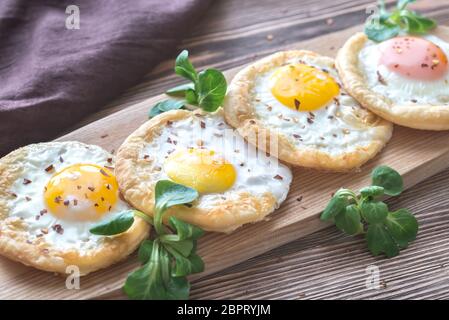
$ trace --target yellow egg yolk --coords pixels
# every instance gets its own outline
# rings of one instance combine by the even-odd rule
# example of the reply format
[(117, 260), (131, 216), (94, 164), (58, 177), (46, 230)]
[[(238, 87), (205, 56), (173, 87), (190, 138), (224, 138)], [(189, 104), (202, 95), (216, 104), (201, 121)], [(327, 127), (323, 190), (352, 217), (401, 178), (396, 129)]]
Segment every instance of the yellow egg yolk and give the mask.
[(327, 73), (314, 67), (298, 63), (300, 64), (291, 64), (281, 67), (272, 75), (273, 83), (271, 91), (275, 98), (284, 105), (292, 109), (299, 111), (311, 111), (319, 109), (323, 107), (333, 100), (333, 98), (339, 94), (339, 87), (335, 80)]
[(47, 184), (44, 191), (44, 196), (45, 202), (51, 214), (61, 219), (76, 221), (94, 221), (99, 219), (113, 208), (117, 201), (118, 197), (118, 185), (115, 177), (111, 171), (104, 167), (91, 164), (74, 164), (63, 169), (53, 175)]
[(175, 182), (195, 189), (200, 193), (221, 193), (232, 187), (236, 179), (236, 172), (234, 166), (215, 154), (213, 150), (190, 148), (192, 149), (182, 149), (174, 152), (168, 157), (164, 165), (164, 169), (168, 176)]

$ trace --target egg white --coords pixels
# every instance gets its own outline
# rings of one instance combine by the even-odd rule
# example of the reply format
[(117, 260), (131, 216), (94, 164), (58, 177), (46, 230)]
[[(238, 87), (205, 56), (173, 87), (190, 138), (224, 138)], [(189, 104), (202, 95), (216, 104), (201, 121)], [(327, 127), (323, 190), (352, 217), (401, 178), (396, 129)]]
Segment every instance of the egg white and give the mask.
[[(359, 67), (365, 78), (367, 84), (371, 90), (388, 98), (397, 104), (411, 105), (415, 104), (420, 105), (449, 105), (449, 71), (444, 78), (432, 81), (424, 81), (409, 79), (389, 70), (385, 65), (377, 65), (381, 54), (379, 48), (379, 44), (367, 39), (363, 48), (359, 53)], [(449, 43), (433, 35), (427, 35), (422, 37), (439, 46), (448, 58), (449, 56)], [(385, 81), (386, 85), (379, 82), (379, 77), (377, 71)]]
[(319, 109), (311, 112), (303, 112), (291, 109), (285, 106), (274, 97), (271, 91), (273, 84), (272, 76), (278, 67), (271, 69), (264, 73), (257, 75), (251, 93), (252, 98), (251, 102), (254, 107), (259, 119), (267, 128), (274, 129), (288, 138), (291, 143), (298, 149), (306, 149), (322, 151), (332, 156), (337, 156), (354, 151), (358, 148), (369, 146), (373, 140), (378, 138), (378, 133), (375, 127), (361, 125), (360, 114), (362, 107), (342, 89), (337, 72), (331, 59), (312, 55), (301, 58), (294, 58), (287, 61), (288, 64), (303, 63), (326, 72), (340, 85), (340, 93), (333, 101)]
[(202, 116), (195, 116), (173, 122), (170, 126), (166, 126), (157, 137), (143, 147), (138, 157), (143, 158), (151, 154), (153, 168), (159, 168), (159, 170), (152, 170), (148, 180), (155, 181), (169, 178), (164, 170), (164, 163), (169, 155), (177, 149), (198, 148), (198, 141), (201, 140), (201, 147), (214, 151), (216, 155), (234, 166), (237, 175), (236, 180), (232, 187), (223, 193), (210, 193), (200, 195), (196, 205), (200, 208), (209, 209), (217, 206), (225, 200), (236, 200), (239, 192), (247, 192), (256, 197), (268, 192), (274, 195), (278, 205), (284, 201), (287, 196), (292, 178), (291, 170), (286, 166), (278, 162), (276, 158), (268, 156), (264, 152), (258, 153), (255, 147), (247, 143), (230, 127), (226, 124), (220, 113), (215, 113)]
[[(83, 163), (96, 164), (102, 166), (112, 166), (108, 161), (112, 156), (100, 147), (75, 143), (67, 145), (51, 144), (44, 148), (32, 149), (22, 161), (23, 168), (20, 178), (15, 181), (9, 191), (18, 196), (8, 202), (9, 212), (9, 218), (18, 218), (26, 224), (26, 231), (29, 236), (27, 240), (32, 242), (41, 236), (48, 244), (57, 249), (77, 249), (80, 253), (85, 250), (94, 249), (103, 241), (104, 237), (91, 234), (89, 230), (98, 223), (114, 219), (120, 212), (129, 208), (128, 204), (118, 198), (114, 207), (99, 221), (86, 221), (80, 222), (63, 220), (52, 215), (44, 200), (44, 188), (53, 174), (73, 164)], [(59, 224), (63, 229), (62, 233), (55, 232), (52, 227)], [(53, 164), (54, 170), (47, 173), (44, 169)], [(24, 179), (32, 180), (30, 184), (23, 184)], [(43, 215), (39, 214), (42, 209), (49, 211)], [(43, 233), (43, 229), (49, 230), (47, 234)]]

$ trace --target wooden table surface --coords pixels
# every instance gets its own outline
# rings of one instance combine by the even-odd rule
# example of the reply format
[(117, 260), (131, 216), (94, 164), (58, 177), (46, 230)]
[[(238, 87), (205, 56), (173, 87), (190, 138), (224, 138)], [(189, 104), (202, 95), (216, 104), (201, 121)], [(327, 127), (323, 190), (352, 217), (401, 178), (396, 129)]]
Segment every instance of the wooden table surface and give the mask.
[[(394, 208), (406, 207), (414, 212), (420, 223), (420, 230), (417, 240), (397, 257), (392, 259), (374, 258), (366, 251), (364, 239), (344, 236), (333, 227), (320, 231), (221, 272), (192, 282), (192, 299), (411, 299), (444, 299), (449, 297), (449, 169), (407, 191), (389, 204)], [(340, 30), (363, 23), (367, 16), (366, 8), (376, 2), (371, 0), (215, 0), (213, 5), (194, 29), (186, 35), (185, 41), (178, 47), (189, 49), (194, 65), (201, 68), (213, 66), (222, 70), (241, 65), (283, 48), (288, 48), (289, 44)], [(140, 85), (130, 89), (100, 112), (79, 123), (78, 127), (160, 93), (180, 82), (172, 73), (175, 55), (157, 67), (145, 77)], [(442, 24), (449, 25), (449, 0), (419, 0), (415, 8), (438, 20)], [(367, 288), (366, 281), (372, 278), (371, 270), (379, 270), (379, 286)]]

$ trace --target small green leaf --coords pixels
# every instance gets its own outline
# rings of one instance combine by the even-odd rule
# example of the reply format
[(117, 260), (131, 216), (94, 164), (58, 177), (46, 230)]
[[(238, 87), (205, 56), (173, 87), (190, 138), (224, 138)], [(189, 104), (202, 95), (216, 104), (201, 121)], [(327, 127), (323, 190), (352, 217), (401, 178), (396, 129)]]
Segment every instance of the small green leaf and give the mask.
[(390, 212), (387, 217), (386, 226), (391, 235), (398, 245), (402, 248), (407, 247), (408, 243), (416, 239), (416, 237), (418, 230), (418, 223), (415, 217), (406, 209), (401, 209), (395, 212)]
[(360, 193), (362, 196), (363, 197), (378, 197), (383, 195), (384, 193), (384, 188), (379, 186), (370, 186), (360, 189)]
[(144, 240), (141, 244), (139, 248), (138, 255), (139, 261), (143, 264), (147, 263), (151, 256), (153, 248), (153, 240)]
[(401, 176), (398, 172), (391, 168), (387, 166), (378, 166), (373, 170), (371, 175), (372, 177), (372, 185), (376, 186), (380, 186), (384, 188), (384, 192), (388, 195), (393, 196), (399, 195), (403, 190), (403, 181)]
[(158, 103), (150, 109), (149, 114), (148, 113), (149, 118), (152, 118), (158, 115), (167, 111), (180, 109), (184, 107), (185, 103), (183, 101), (175, 100), (165, 100)]
[(325, 221), (329, 220), (333, 218), (340, 213), (344, 211), (348, 203), (347, 197), (336, 194), (332, 198), (326, 207), (321, 216), (321, 220)]
[(407, 5), (411, 3), (416, 2), (416, 0), (398, 0), (397, 5), (397, 9), (400, 10), (404, 9)]
[(181, 254), (185, 257), (187, 257), (193, 252), (194, 246), (194, 240), (189, 239), (187, 240), (179, 240), (179, 237), (176, 235), (164, 235), (160, 237), (161, 241), (164, 245), (168, 245), (170, 246)]
[(160, 180), (156, 183), (155, 190), (155, 205), (160, 208), (162, 207), (166, 208), (182, 204), (190, 203), (196, 199), (199, 196), (196, 190), (186, 186), (179, 184), (173, 182), (169, 180)]
[(128, 277), (123, 288), (125, 292), (130, 299), (148, 300), (179, 299), (187, 299), (189, 295), (190, 285), (185, 277), (171, 277), (171, 266), (172, 262), (167, 251), (155, 240), (150, 258), (146, 264), (141, 268), (131, 273)]
[(366, 222), (371, 223), (380, 223), (384, 222), (388, 214), (388, 208), (386, 204), (382, 202), (366, 201), (365, 201), (361, 203), (360, 208), (362, 215), (362, 216)]
[(215, 69), (206, 69), (198, 74), (198, 80), (196, 90), (198, 101), (199, 106), (205, 111), (212, 112), (222, 105), (226, 93), (227, 87), (226, 79), (223, 74), (219, 71)]
[(191, 89), (190, 89), (186, 91), (186, 95), (185, 96), (186, 102), (192, 105), (198, 105), (198, 99), (195, 90)]
[(178, 56), (176, 59), (175, 66), (175, 73), (181, 76), (190, 80), (195, 83), (197, 80), (198, 76), (193, 66), (190, 62), (188, 58), (188, 52), (187, 50), (183, 50)]
[(118, 215), (112, 220), (101, 223), (97, 225), (90, 229), (90, 233), (97, 235), (101, 235), (108, 236), (116, 235), (124, 232), (128, 230), (132, 225), (134, 221), (134, 215), (132, 210), (122, 212)]
[(398, 35), (400, 31), (400, 27), (398, 25), (394, 25), (389, 23), (380, 23), (382, 22), (376, 23), (370, 22), (365, 25), (365, 29), (364, 31), (368, 38), (373, 41), (377, 42), (381, 42), (394, 37)]
[(175, 229), (177, 234), (179, 238), (179, 240), (191, 239), (195, 240), (201, 237), (204, 233), (204, 231), (200, 228), (190, 224), (186, 223), (179, 219), (173, 216), (172, 215), (169, 219), (170, 226)]
[(366, 235), (367, 245), (369, 249), (373, 255), (377, 255), (383, 252), (388, 257), (393, 257), (399, 254), (399, 249), (398, 247), (389, 233), (386, 228), (383, 224), (370, 224), (368, 227), (367, 233)]
[(354, 235), (359, 233), (363, 231), (363, 225), (361, 222), (360, 211), (356, 205), (353, 204), (346, 207), (345, 211), (340, 212), (335, 218), (335, 222), (338, 229), (350, 235)]
[(172, 88), (167, 90), (165, 93), (168, 95), (178, 97), (185, 97), (186, 93), (186, 91), (195, 89), (194, 88), (194, 84), (192, 83), (186, 83), (188, 84), (183, 84)]

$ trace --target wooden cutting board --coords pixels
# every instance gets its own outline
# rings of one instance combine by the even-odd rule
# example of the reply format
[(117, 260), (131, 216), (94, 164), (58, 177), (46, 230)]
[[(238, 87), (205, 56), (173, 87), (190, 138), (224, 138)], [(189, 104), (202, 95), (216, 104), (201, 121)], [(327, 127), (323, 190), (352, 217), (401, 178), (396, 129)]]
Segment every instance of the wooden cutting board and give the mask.
[[(298, 168), (293, 170), (294, 177), (288, 199), (267, 221), (245, 226), (230, 235), (209, 233), (200, 239), (199, 252), (206, 262), (206, 271), (191, 278), (198, 278), (221, 270), (328, 226), (319, 220), (319, 215), (335, 190), (343, 186), (356, 189), (369, 183), (369, 174), (373, 167), (380, 164), (390, 165), (403, 174), (407, 188), (435, 174), (449, 166), (449, 132), (430, 132), (414, 130), (396, 126), (393, 137), (383, 152), (357, 172), (342, 174), (324, 173)], [(132, 257), (116, 265), (81, 278), (79, 290), (67, 290), (65, 284), (65, 278), (33, 269), (0, 257), (0, 299), (74, 299), (123, 298), (121, 287), (127, 274), (138, 266), (135, 253)], [(110, 151), (116, 150), (125, 138), (141, 124), (146, 121), (148, 109), (156, 102), (165, 97), (161, 95), (134, 105), (63, 136), (59, 140), (76, 140), (87, 143), (99, 145)], [(326, 55), (333, 56), (346, 39), (361, 27), (349, 29), (289, 46), (288, 48), (305, 49), (313, 50)], [(238, 69), (233, 69), (225, 72), (229, 80)]]

